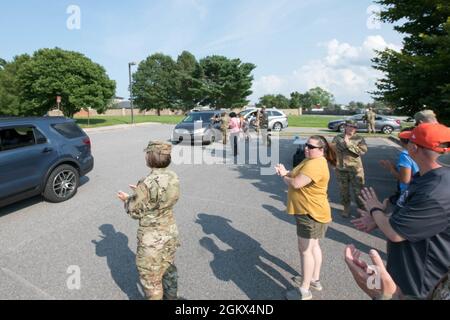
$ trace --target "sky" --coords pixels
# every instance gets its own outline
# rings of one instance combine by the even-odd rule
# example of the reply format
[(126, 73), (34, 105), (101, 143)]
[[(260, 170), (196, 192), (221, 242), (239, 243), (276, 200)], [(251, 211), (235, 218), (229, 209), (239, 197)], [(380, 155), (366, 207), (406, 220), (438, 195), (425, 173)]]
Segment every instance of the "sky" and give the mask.
[(0, 57), (10, 61), (17, 54), (32, 53), (41, 48), (59, 48), (81, 52), (105, 68), (109, 77), (117, 82), (116, 96), (128, 98), (128, 62), (141, 61), (153, 53), (160, 52), (176, 58), (184, 50), (191, 52), (199, 59), (212, 55), (222, 55), (255, 64), (251, 102), (257, 102), (258, 98), (266, 94), (285, 94), (287, 98), (292, 91), (304, 92), (314, 87), (319, 86), (333, 93), (337, 103), (344, 104), (353, 101), (371, 102), (372, 98), (368, 92), (374, 90), (376, 79), (384, 76), (370, 66), (374, 51), (388, 47), (399, 51), (402, 46), (402, 35), (393, 30), (393, 25), (380, 23), (373, 19), (373, 13), (380, 9), (373, 1), (367, 0), (133, 0), (126, 1), (86, 0), (21, 0), (2, 3), (2, 17), (0, 21)]

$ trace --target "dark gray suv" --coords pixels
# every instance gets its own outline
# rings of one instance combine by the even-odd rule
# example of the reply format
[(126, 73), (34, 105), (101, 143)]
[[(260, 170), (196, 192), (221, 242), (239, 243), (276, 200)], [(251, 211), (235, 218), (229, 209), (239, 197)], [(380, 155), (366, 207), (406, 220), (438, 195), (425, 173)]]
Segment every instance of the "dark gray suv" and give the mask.
[(62, 117), (42, 117), (40, 118), (0, 118), (0, 207), (30, 197), (41, 194), (50, 202), (63, 202), (74, 196), (80, 183), (80, 177), (85, 175), (93, 169), (94, 161), (91, 151), (91, 140), (86, 134), (73, 120)]

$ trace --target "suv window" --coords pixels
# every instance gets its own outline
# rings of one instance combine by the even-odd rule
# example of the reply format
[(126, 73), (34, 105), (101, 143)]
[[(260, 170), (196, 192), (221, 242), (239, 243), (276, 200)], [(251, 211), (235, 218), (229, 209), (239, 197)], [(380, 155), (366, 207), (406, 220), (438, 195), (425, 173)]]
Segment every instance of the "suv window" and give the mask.
[(0, 130), (1, 151), (9, 150), (35, 145), (35, 137), (33, 127), (14, 127)]
[(272, 115), (275, 116), (283, 116), (283, 114), (281, 112), (277, 111), (272, 111)]
[(36, 144), (42, 144), (47, 143), (47, 139), (38, 129), (34, 128), (34, 132)]
[(52, 127), (60, 134), (69, 139), (83, 137), (84, 135), (83, 131), (74, 123), (72, 122), (66, 122), (68, 123), (53, 124)]
[(211, 118), (216, 114), (212, 113), (201, 113), (193, 112), (195, 113), (191, 113), (181, 122), (188, 123), (193, 123), (198, 121), (207, 122), (211, 122)]
[(357, 115), (355, 116), (354, 117), (353, 115), (352, 120), (359, 121), (363, 121), (363, 119), (364, 115)]

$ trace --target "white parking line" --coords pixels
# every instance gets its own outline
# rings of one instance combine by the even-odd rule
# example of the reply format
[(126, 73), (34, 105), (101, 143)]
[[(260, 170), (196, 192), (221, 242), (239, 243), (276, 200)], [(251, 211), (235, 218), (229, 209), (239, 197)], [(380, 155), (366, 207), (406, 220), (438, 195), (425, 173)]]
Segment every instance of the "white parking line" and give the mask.
[(1, 271), (14, 280), (22, 284), (26, 287), (31, 289), (37, 293), (39, 295), (49, 300), (56, 300), (55, 298), (44, 291), (30, 282), (14, 272), (6, 268), (0, 268)]

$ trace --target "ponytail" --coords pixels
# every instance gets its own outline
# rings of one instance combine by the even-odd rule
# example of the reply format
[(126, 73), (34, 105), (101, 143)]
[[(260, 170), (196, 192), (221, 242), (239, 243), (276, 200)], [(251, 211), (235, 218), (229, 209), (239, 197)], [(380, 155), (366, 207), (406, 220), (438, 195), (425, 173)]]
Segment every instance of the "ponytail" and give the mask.
[(325, 137), (320, 135), (315, 135), (310, 138), (319, 141), (322, 147), (324, 152), (324, 156), (331, 166), (336, 167), (337, 161), (337, 159), (336, 154), (334, 150), (330, 145)]

